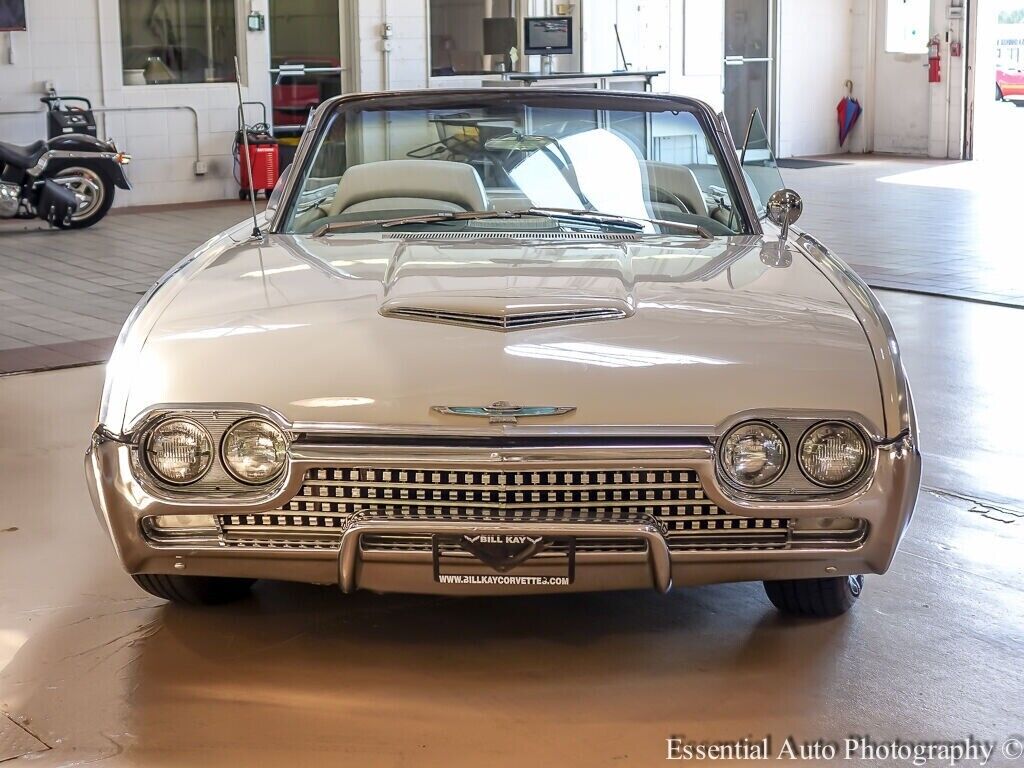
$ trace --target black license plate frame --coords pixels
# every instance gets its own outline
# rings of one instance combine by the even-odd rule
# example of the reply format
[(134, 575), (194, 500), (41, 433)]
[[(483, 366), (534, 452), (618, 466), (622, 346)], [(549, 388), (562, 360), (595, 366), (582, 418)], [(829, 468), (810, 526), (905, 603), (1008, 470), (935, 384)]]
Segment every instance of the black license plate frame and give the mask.
[[(519, 534), (442, 534), (432, 534), (431, 543), (434, 582), (456, 584), (487, 584), (517, 586), (568, 586), (574, 584), (576, 569), (576, 547), (575, 536), (535, 536)], [(527, 565), (537, 566), (536, 556), (557, 544), (565, 544), (563, 558), (544, 558), (544, 566), (561, 564), (557, 574), (524, 574), (515, 572)], [(498, 556), (486, 559), (480, 556), (490, 547), (507, 549), (509, 545), (535, 546), (535, 551), (516, 563), (514, 558), (507, 558), (501, 563), (496, 563)], [(468, 553), (471, 557), (446, 555), (441, 548), (442, 544), (455, 545), (461, 550)], [(487, 571), (477, 569), (475, 573), (465, 567), (467, 563), (483, 564)], [(464, 541), (473, 538), (486, 540), (471, 542)], [(526, 539), (525, 545), (517, 539)], [(453, 562), (445, 563), (446, 559)]]

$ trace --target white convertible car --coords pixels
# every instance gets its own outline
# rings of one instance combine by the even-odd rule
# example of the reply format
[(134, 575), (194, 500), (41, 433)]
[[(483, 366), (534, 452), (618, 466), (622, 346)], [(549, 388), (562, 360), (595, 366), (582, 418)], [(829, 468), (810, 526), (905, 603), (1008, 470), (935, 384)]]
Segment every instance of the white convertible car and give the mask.
[(912, 400), (889, 321), (864, 282), (814, 238), (789, 228), (801, 211), (800, 197), (783, 187), (755, 113), (738, 152), (722, 117), (697, 100), (649, 94), (489, 88), (342, 96), (320, 106), (264, 214), (208, 241), (178, 264), (147, 294), (125, 324), (111, 362), (86, 468), (94, 502), (124, 567), (144, 590), (174, 601), (215, 604), (243, 595), (255, 578), (338, 584), (341, 589), (465, 595), (610, 590), (761, 580), (772, 603), (787, 613), (836, 616), (856, 602), (865, 574), (886, 572), (913, 513), (921, 476)]

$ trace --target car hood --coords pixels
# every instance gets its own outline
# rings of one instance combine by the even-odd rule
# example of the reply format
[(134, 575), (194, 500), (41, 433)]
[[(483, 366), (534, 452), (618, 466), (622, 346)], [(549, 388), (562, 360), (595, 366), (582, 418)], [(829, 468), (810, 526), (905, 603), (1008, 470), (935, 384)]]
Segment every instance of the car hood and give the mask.
[[(163, 290), (162, 300), (143, 310), (146, 337), (135, 355), (125, 400), (125, 427), (154, 405), (245, 402), (273, 409), (293, 423), (425, 426), (499, 430), (482, 419), (438, 413), (431, 406), (486, 406), (501, 400), (524, 406), (575, 406), (570, 414), (529, 419), (530, 426), (671, 426), (706, 432), (738, 413), (754, 409), (796, 409), (856, 412), (871, 426), (884, 422), (877, 373), (864, 332), (846, 301), (800, 250), (757, 237), (582, 239), (573, 241), (433, 238), (421, 236), (349, 234), (322, 238), (279, 235), (211, 250)], [(546, 314), (550, 322), (509, 329), (508, 317)], [(595, 321), (588, 310), (622, 318)]]

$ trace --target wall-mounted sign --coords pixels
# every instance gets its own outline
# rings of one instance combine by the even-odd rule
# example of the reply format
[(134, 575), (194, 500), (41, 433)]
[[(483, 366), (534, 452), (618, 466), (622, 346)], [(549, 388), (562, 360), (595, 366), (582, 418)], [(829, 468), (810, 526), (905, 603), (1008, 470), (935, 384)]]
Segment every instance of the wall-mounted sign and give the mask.
[(27, 29), (26, 20), (25, 0), (0, 0), (0, 31), (23, 31)]

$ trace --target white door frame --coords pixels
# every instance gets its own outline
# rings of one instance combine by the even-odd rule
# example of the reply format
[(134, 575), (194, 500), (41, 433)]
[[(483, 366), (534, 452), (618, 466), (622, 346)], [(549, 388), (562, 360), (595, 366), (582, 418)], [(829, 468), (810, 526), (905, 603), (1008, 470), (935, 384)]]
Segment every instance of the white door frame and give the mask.
[(976, 80), (977, 40), (979, 24), (978, 19), (978, 0), (967, 0), (965, 12), (966, 16), (965, 50), (964, 97), (964, 120), (961, 145), (961, 156), (963, 160), (974, 160), (975, 104), (977, 88)]

